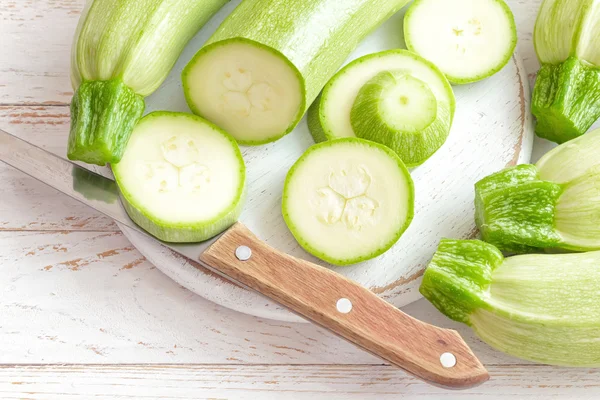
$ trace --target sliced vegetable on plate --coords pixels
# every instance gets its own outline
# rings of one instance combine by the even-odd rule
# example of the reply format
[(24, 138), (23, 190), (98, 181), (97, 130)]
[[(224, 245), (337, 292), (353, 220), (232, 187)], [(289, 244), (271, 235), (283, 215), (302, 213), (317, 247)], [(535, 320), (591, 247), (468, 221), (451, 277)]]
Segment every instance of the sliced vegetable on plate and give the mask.
[(514, 52), (517, 41), (516, 25), (511, 10), (503, 0), (415, 0), (409, 8), (404, 19), (404, 36), (408, 49), (436, 64), (452, 83), (463, 84), (479, 81), (496, 73), (507, 64)]
[(225, 4), (228, 0), (178, 1), (144, 0), (95, 0), (88, 2), (86, 9), (80, 18), (72, 49), (71, 76), (72, 85), (76, 89), (71, 105), (71, 126), (67, 154), (70, 159), (101, 165), (118, 162), (121, 158), (132, 130), (144, 111), (144, 98), (156, 90), (167, 76), (186, 44), (205, 22)]
[(318, 144), (309, 148), (290, 170), (285, 181), (282, 205), (283, 216), (288, 227), (301, 246), (311, 254), (334, 265), (349, 265), (376, 257), (394, 245), (411, 222), (414, 211), (414, 187), (410, 174), (398, 156), (386, 147), (376, 143), (356, 138), (344, 138)]
[(493, 245), (477, 240), (452, 240), (444, 239), (440, 244), (424, 275), (420, 291), (433, 305), (450, 318), (469, 325), (482, 340), (496, 349), (520, 358), (547, 364), (570, 366), (600, 366), (600, 303), (597, 296), (600, 291), (600, 251), (574, 254), (545, 254), (523, 255), (506, 258)]
[(484, 240), (493, 244), (503, 251), (521, 253), (547, 248), (555, 248), (579, 251), (596, 250), (600, 249), (600, 157), (600, 130), (596, 130), (555, 148), (542, 157), (535, 166), (527, 164), (509, 168), (489, 176), (476, 183), (476, 222)]
[(256, 145), (276, 140), (288, 133), (296, 126), (320, 90), (364, 37), (406, 4), (409, 0), (383, 0), (375, 2), (371, 0), (308, 0), (301, 2), (292, 2), (285, 0), (245, 0), (232, 12), (186, 67), (182, 76), (186, 99), (193, 112), (224, 128), (242, 144)]
[(397, 153), (406, 165), (410, 167), (420, 165), (440, 148), (448, 136), (454, 115), (455, 101), (451, 86), (438, 68), (418, 55), (405, 50), (391, 50), (364, 56), (350, 63), (339, 71), (327, 84), (319, 97), (310, 108), (308, 114), (309, 128), (316, 142), (344, 137), (358, 137), (384, 144)]
[(237, 144), (234, 139), (211, 123), (191, 114), (168, 112), (154, 112), (144, 117), (134, 129), (125, 153), (120, 162), (111, 166), (120, 189), (124, 206), (132, 220), (154, 236), (166, 242), (198, 242), (213, 237), (236, 222), (243, 208), (245, 193), (245, 165)]
[(585, 133), (600, 116), (600, 25), (600, 3), (596, 0), (544, 0), (538, 14), (534, 30), (534, 45), (541, 67), (537, 75), (532, 100), (532, 112), (537, 119), (536, 132), (539, 136), (558, 143), (563, 143)]

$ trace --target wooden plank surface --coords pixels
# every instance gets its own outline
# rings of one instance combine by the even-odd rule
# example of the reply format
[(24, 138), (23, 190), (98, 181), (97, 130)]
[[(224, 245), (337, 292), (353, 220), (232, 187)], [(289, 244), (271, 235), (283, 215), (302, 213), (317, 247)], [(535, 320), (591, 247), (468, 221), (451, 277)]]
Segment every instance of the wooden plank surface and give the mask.
[(482, 386), (466, 391), (448, 391), (431, 386), (387, 366), (256, 365), (233, 366), (229, 365), (190, 365), (186, 366), (168, 365), (86, 365), (52, 366), (43, 365), (15, 366), (0, 366), (0, 397), (4, 399), (80, 399), (103, 398), (136, 399), (213, 399), (236, 399), (311, 400), (319, 398), (331, 400), (362, 400), (366, 399), (391, 400), (406, 398), (417, 398), (421, 400), (444, 400), (525, 398), (529, 400), (574, 399), (596, 399), (594, 392), (600, 389), (600, 371), (592, 369), (576, 369), (566, 370), (545, 366), (514, 365), (510, 366), (491, 366), (490, 372), (494, 378)]
[[(71, 399), (110, 398), (215, 399), (315, 399), (387, 399), (419, 396), (424, 399), (448, 399), (526, 397), (533, 399), (576, 398), (600, 398), (599, 378), (597, 370), (560, 368), (532, 365), (498, 353), (476, 339), (470, 330), (443, 317), (424, 300), (404, 308), (409, 314), (441, 326), (457, 328), (491, 371), (492, 380), (479, 388), (464, 392), (448, 392), (428, 386), (393, 368), (380, 365), (380, 361), (314, 326), (303, 324), (287, 324), (250, 317), (218, 306), (188, 292), (161, 273), (132, 248), (110, 220), (4, 165), (0, 165), (0, 276), (0, 374), (0, 398)], [(68, 127), (68, 106), (72, 93), (68, 75), (71, 38), (84, 0), (1, 0), (0, 5), (0, 39), (2, 46), (0, 61), (0, 127), (32, 141), (57, 154), (65, 154), (64, 134)], [(533, 24), (540, 0), (507, 0), (515, 14), (519, 35), (519, 50), (531, 81), (538, 66), (531, 41)], [(548, 145), (541, 141), (537, 142), (538, 150)], [(117, 363), (133, 363), (137, 365), (113, 365)], [(41, 365), (51, 363), (73, 365)]]

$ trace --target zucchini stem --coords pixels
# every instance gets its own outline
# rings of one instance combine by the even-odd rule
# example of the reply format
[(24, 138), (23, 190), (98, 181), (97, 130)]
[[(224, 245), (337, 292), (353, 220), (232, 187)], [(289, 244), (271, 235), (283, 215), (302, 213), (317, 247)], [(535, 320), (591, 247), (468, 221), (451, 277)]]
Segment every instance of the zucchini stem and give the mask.
[(537, 119), (536, 134), (542, 137), (560, 144), (584, 134), (600, 116), (600, 68), (590, 65), (572, 56), (560, 64), (543, 64), (538, 74), (533, 93), (532, 104), (532, 112)]
[(79, 160), (90, 164), (103, 165), (107, 162), (117, 163), (122, 157), (133, 128), (144, 112), (145, 104), (143, 97), (124, 84), (121, 80), (115, 79), (106, 81), (87, 81), (82, 83), (75, 93), (71, 105), (71, 123), (67, 155), (70, 160)]

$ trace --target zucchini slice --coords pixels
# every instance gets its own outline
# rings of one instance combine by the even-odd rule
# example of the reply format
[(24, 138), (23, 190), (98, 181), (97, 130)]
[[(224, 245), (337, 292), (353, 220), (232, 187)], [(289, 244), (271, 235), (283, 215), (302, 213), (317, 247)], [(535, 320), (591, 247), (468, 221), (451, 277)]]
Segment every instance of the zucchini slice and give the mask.
[(168, 242), (196, 242), (208, 239), (223, 231), (234, 223), (241, 213), (244, 201), (245, 165), (240, 151), (234, 139), (211, 123), (190, 114), (171, 112), (154, 112), (144, 117), (134, 129), (123, 157), (119, 163), (112, 166), (113, 172), (120, 189), (124, 206), (132, 220), (158, 239)]
[(397, 155), (385, 146), (358, 138), (343, 138), (314, 145), (308, 149), (290, 170), (285, 181), (282, 205), (283, 216), (288, 227), (301, 246), (316, 257), (335, 265), (350, 265), (373, 258), (385, 252), (396, 243), (411, 222), (414, 212), (414, 188), (412, 179), (406, 167)]
[(516, 25), (511, 10), (503, 0), (415, 0), (406, 13), (404, 21), (404, 34), (407, 48), (436, 64), (452, 83), (463, 84), (479, 81), (496, 73), (508, 63), (515, 49), (517, 41)]
[(316, 142), (338, 138), (356, 136), (383, 144), (394, 150), (408, 167), (419, 166), (438, 150), (446, 140), (450, 130), (455, 109), (455, 98), (449, 82), (434, 65), (416, 54), (405, 50), (390, 50), (361, 57), (341, 69), (326, 85), (317, 101), (310, 108), (308, 114), (308, 126)]
[(296, 126), (321, 89), (365, 36), (403, 7), (409, 0), (306, 0), (300, 1), (278, 0), (244, 0), (237, 6), (185, 68), (182, 75), (183, 87), (188, 105), (193, 112), (213, 122), (227, 131), (241, 144), (258, 145), (276, 140), (288, 133)]

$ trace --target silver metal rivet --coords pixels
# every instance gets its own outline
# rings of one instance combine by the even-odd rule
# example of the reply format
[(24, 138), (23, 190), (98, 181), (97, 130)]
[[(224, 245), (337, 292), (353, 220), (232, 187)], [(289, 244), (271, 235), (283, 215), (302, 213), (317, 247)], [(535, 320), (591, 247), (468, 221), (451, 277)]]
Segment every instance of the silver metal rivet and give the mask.
[(341, 313), (345, 314), (349, 313), (352, 309), (353, 306), (351, 301), (349, 299), (345, 298), (341, 298), (337, 301), (336, 306), (337, 310)]
[(252, 254), (252, 252), (250, 248), (242, 245), (242, 246), (237, 247), (235, 251), (235, 256), (241, 261), (246, 261), (251, 258)]
[(440, 357), (440, 359), (441, 365), (445, 368), (451, 368), (455, 366), (457, 362), (457, 360), (454, 354), (448, 352), (444, 352)]

